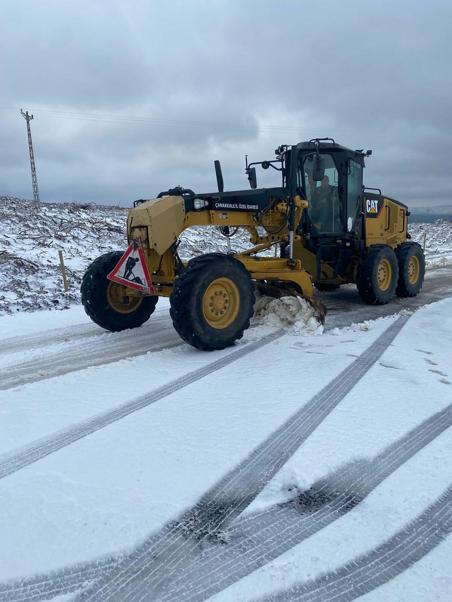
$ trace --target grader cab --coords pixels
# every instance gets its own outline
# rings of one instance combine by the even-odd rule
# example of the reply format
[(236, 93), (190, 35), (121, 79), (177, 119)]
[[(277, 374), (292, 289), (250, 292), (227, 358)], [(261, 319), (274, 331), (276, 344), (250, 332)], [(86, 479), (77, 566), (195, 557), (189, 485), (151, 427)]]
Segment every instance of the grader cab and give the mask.
[[(382, 194), (380, 190), (363, 188), (364, 159), (372, 152), (345, 148), (328, 137), (276, 148), (274, 159), (245, 164), (251, 189), (225, 192), (220, 163), (215, 161), (218, 191), (197, 194), (191, 190), (178, 187), (160, 193), (156, 199), (136, 201), (128, 216), (127, 227), (129, 247), (126, 252), (107, 253), (93, 262), (85, 274), (81, 287), (83, 307), (94, 322), (109, 330), (116, 331), (139, 326), (150, 317), (160, 296), (170, 297), (170, 313), (175, 329), (185, 341), (200, 349), (209, 350), (225, 348), (241, 337), (253, 314), (256, 287), (280, 291), (281, 296), (290, 289), (315, 304), (314, 288), (330, 291), (346, 283), (355, 283), (363, 300), (371, 304), (385, 304), (394, 296), (415, 296), (422, 287), (425, 265), (422, 247), (408, 239), (408, 208), (403, 204)], [(194, 226), (217, 226), (217, 234), (231, 238), (240, 228), (249, 232), (250, 248), (236, 252), (202, 254), (186, 262), (182, 261), (177, 251), (179, 238), (183, 231)], [(279, 187), (257, 188), (256, 166), (280, 172)], [(274, 247), (275, 253), (262, 253)]]

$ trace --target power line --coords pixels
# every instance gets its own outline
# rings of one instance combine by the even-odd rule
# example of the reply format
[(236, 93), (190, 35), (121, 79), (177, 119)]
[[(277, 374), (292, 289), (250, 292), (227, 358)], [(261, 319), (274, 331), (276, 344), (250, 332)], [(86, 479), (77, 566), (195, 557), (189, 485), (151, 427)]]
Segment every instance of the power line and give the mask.
[(39, 203), (40, 201), (36, 170), (33, 148), (31, 132), (30, 121), (34, 118), (33, 114), (29, 114), (28, 109), (25, 113), (21, 108), (21, 113), (26, 121), (27, 125), (27, 129), (29, 150), (32, 184), (33, 194), (33, 198), (35, 202)]
[[(58, 119), (66, 119), (80, 121), (96, 121), (100, 123), (146, 123), (153, 126), (171, 128), (194, 128), (199, 129), (209, 127), (226, 127), (230, 131), (244, 131), (252, 132), (259, 131), (263, 133), (292, 132), (298, 132), (301, 126), (297, 122), (293, 125), (284, 124), (258, 123), (252, 122), (248, 124), (235, 121), (232, 119), (228, 121), (216, 119), (212, 123), (205, 120), (158, 118), (142, 115), (130, 116), (132, 115), (120, 115), (113, 113), (103, 113), (71, 111), (67, 111), (48, 107), (42, 107), (38, 110), (47, 113), (52, 117)], [(2, 106), (0, 109), (8, 111), (9, 107)]]

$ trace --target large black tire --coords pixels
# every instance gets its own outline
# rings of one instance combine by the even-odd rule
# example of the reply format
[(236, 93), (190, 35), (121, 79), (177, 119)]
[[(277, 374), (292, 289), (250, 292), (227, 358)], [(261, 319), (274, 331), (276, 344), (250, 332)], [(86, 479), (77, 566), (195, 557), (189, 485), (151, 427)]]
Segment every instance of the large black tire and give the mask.
[(255, 300), (254, 287), (249, 274), (242, 264), (232, 257), (218, 253), (213, 253), (200, 256), (191, 260), (185, 270), (176, 278), (170, 298), (170, 313), (175, 329), (184, 341), (197, 348), (206, 351), (223, 349), (234, 344), (236, 340), (242, 338), (244, 332), (249, 326)]
[(396, 293), (399, 297), (413, 297), (417, 295), (422, 288), (425, 272), (425, 260), (424, 253), (420, 245), (414, 242), (406, 242), (399, 246), (396, 251), (399, 268), (399, 275)]
[(117, 264), (124, 252), (114, 251), (103, 255), (96, 259), (88, 268), (83, 277), (81, 287), (81, 297), (84, 308), (89, 317), (98, 325), (110, 331), (120, 331), (139, 327), (148, 320), (154, 310), (158, 300), (158, 296), (147, 296), (130, 298), (130, 304), (123, 304), (118, 300), (114, 306), (114, 298), (119, 299), (120, 295), (115, 294), (126, 288), (108, 280), (107, 276)]
[(377, 245), (369, 248), (362, 260), (358, 272), (357, 287), (360, 295), (365, 303), (381, 305), (387, 303), (394, 297), (398, 281), (398, 264), (396, 256), (394, 252), (390, 247), (383, 245)]
[(313, 285), (320, 291), (327, 292), (328, 292), (336, 290), (340, 288), (340, 285), (338, 284), (326, 283), (318, 282)]

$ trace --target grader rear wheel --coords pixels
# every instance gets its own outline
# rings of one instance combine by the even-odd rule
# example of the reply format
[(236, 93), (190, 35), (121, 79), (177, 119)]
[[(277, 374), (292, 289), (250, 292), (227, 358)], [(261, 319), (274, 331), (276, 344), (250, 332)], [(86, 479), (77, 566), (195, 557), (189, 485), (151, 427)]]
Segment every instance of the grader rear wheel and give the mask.
[(411, 285), (418, 283), (420, 272), (420, 265), (419, 258), (413, 255), (408, 262), (408, 267), (407, 271), (408, 281)]
[(379, 261), (377, 268), (377, 275), (376, 279), (379, 290), (386, 292), (390, 286), (393, 279), (393, 273), (390, 261), (384, 258)]
[(105, 254), (96, 259), (88, 268), (84, 275), (81, 286), (81, 296), (85, 311), (92, 320), (101, 327), (111, 331), (119, 331), (138, 327), (148, 320), (155, 309), (158, 300), (158, 296), (145, 296), (137, 297), (127, 295), (127, 287), (108, 281), (107, 276), (117, 264), (123, 253), (119, 251)]
[(381, 245), (370, 247), (359, 268), (357, 283), (358, 290), (361, 297), (367, 304), (386, 304), (394, 297), (397, 284), (399, 271), (397, 259), (393, 250), (387, 246)]
[(249, 327), (249, 321), (253, 313), (254, 299), (254, 288), (249, 274), (239, 261), (226, 255), (213, 253), (198, 257), (190, 261), (185, 271), (176, 278), (170, 300), (171, 306), (170, 313), (175, 328), (183, 340), (202, 350), (222, 349), (229, 346), (242, 337), (245, 329)]
[(418, 294), (422, 287), (425, 271), (425, 260), (423, 251), (420, 245), (414, 242), (405, 242), (396, 251), (399, 267), (399, 278), (396, 292), (399, 297), (412, 297)]

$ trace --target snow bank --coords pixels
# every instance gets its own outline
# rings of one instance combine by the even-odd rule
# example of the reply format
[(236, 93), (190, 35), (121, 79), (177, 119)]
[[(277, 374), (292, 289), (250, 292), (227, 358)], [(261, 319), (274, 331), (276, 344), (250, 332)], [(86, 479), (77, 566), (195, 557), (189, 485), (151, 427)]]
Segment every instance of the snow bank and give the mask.
[(291, 334), (314, 333), (322, 334), (323, 328), (316, 316), (316, 311), (306, 300), (299, 297), (287, 296), (277, 299), (267, 296), (259, 296), (256, 302), (255, 309), (255, 323), (260, 324), (265, 324), (266, 328), (275, 329), (285, 328)]
[(410, 224), (409, 230), (413, 240), (425, 247), (426, 264), (429, 268), (442, 267), (452, 264), (452, 222), (444, 219), (440, 219), (433, 223), (422, 223)]

